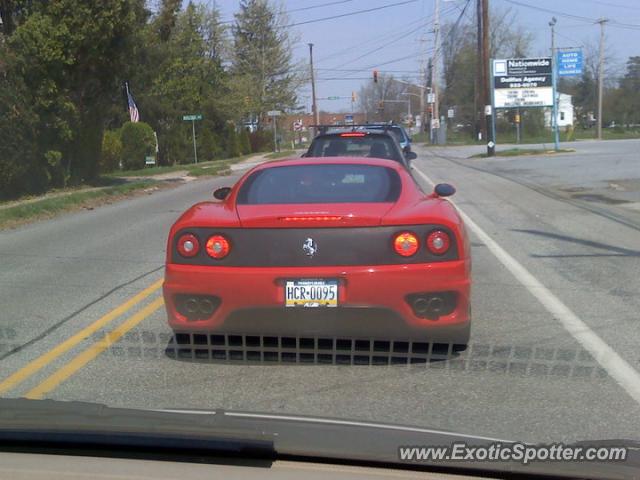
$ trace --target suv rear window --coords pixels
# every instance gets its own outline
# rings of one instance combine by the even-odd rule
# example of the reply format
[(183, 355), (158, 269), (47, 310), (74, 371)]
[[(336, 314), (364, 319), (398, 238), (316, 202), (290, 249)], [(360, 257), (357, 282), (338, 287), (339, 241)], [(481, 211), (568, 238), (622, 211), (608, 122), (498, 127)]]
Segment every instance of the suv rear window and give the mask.
[(254, 172), (243, 184), (238, 194), (237, 203), (247, 205), (274, 204), (310, 203), (379, 203), (396, 201), (401, 191), (401, 181), (399, 175), (392, 169), (378, 166), (357, 164), (325, 164), (321, 165), (302, 165), (274, 167)]
[(396, 126), (389, 126), (391, 127), (383, 126), (367, 126), (366, 128), (370, 130), (382, 131), (386, 130), (393, 134), (396, 139), (399, 143), (406, 142), (407, 139), (403, 131), (400, 127)]
[[(339, 134), (316, 137), (311, 145), (308, 156), (315, 157), (350, 156), (389, 159), (402, 162), (403, 160), (393, 140), (386, 135), (343, 136)], [(345, 135), (358, 135), (356, 134), (342, 134)]]

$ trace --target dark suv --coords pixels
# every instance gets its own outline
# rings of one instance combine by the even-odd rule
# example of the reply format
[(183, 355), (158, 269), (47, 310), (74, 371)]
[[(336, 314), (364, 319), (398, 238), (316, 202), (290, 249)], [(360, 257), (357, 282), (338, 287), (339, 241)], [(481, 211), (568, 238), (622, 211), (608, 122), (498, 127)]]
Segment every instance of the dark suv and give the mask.
[(405, 154), (411, 152), (411, 139), (404, 128), (399, 125), (391, 123), (392, 124), (379, 123), (381, 124), (369, 124), (364, 126), (363, 128), (368, 130), (381, 131), (387, 131), (393, 134)]
[(314, 157), (348, 156), (390, 159), (398, 162), (409, 168), (409, 160), (417, 157), (412, 153), (408, 155), (403, 152), (394, 135), (387, 131), (375, 131), (354, 128), (350, 130), (332, 131), (318, 134), (313, 140), (308, 150), (303, 156)]

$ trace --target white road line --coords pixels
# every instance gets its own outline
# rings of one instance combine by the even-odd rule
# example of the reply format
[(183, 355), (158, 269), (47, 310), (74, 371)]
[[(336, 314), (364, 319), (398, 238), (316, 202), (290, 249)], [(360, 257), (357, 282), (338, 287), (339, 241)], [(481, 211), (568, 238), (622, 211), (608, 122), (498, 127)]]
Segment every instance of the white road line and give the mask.
[[(640, 404), (640, 373), (636, 370), (582, 321), (578, 316), (547, 288), (521, 264), (497, 243), (487, 233), (456, 205), (461, 216), (466, 224), (504, 266), (543, 306), (594, 358), (608, 373), (636, 402)], [(423, 172), (415, 167), (413, 169), (426, 181), (433, 186), (434, 182)]]

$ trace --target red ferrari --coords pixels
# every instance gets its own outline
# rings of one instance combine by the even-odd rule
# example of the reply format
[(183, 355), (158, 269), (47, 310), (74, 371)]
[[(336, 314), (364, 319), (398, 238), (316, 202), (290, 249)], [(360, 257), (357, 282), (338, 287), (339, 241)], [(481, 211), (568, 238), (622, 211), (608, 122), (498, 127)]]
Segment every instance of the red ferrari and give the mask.
[(217, 189), (213, 196), (221, 201), (202, 202), (191, 207), (176, 221), (169, 233), (163, 290), (169, 325), (176, 332), (203, 333), (265, 337), (341, 337), (416, 342), (439, 342), (467, 345), (470, 331), (470, 246), (463, 222), (453, 205), (443, 198), (456, 192), (449, 184), (439, 184), (431, 194), (424, 194), (408, 170), (396, 161), (369, 158), (333, 157), (293, 159), (265, 163), (250, 170), (231, 188)]

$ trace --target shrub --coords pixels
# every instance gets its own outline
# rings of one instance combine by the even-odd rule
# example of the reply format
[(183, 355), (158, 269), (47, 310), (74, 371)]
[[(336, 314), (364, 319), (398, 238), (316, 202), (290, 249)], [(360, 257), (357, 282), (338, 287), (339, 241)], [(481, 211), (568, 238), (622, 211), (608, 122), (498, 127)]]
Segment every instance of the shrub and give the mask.
[(238, 136), (235, 127), (233, 123), (228, 123), (226, 127), (225, 143), (226, 147), (226, 157), (229, 158), (237, 157), (241, 155), (240, 144)]
[(108, 130), (104, 132), (100, 162), (100, 168), (101, 172), (112, 172), (119, 169), (121, 165), (123, 151), (123, 147), (119, 130)]
[(247, 129), (243, 128), (242, 129), (239, 135), (241, 153), (244, 155), (249, 154), (252, 152), (251, 145), (248, 132)]
[(143, 122), (128, 122), (123, 125), (120, 136), (122, 145), (122, 158), (123, 168), (127, 170), (132, 170), (144, 168), (145, 163), (145, 156), (154, 154), (155, 144), (155, 139), (152, 128), (147, 124)]
[(273, 151), (273, 136), (272, 132), (261, 130), (257, 131), (249, 134), (250, 143), (252, 152), (258, 152)]

